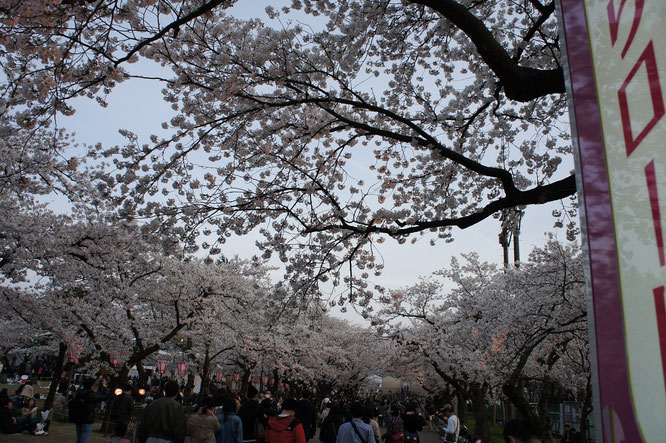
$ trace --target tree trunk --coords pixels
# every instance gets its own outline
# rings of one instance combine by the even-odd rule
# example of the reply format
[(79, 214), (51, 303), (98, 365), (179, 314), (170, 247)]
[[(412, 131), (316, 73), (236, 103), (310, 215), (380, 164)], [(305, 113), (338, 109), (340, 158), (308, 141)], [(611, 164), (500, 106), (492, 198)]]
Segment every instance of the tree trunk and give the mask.
[(210, 382), (210, 359), (209, 350), (210, 349), (206, 348), (204, 362), (201, 375), (202, 379), (201, 384), (200, 394), (207, 394), (209, 390)]
[(243, 397), (247, 395), (248, 390), (250, 382), (251, 370), (248, 368), (243, 368), (244, 372), (242, 377), (240, 390), (239, 394)]
[(146, 386), (147, 384), (148, 378), (148, 374), (142, 362), (138, 362), (136, 365), (139, 376), (138, 383), (138, 387)]
[(458, 412), (457, 414), (461, 422), (465, 422), (467, 419), (467, 410), (466, 397), (463, 393), (458, 390), (457, 389), (455, 393), (457, 400)]
[(581, 443), (588, 443), (588, 418), (593, 411), (592, 398), (592, 394), (591, 379), (589, 373), (581, 412), (581, 417), (580, 430), (582, 437)]
[(486, 396), (488, 388), (485, 384), (481, 386), (474, 387), (470, 390), (473, 412), (475, 420), (475, 435), (483, 441), (490, 441), (491, 437), (490, 434), (490, 427), (486, 412)]
[[(538, 424), (543, 434), (550, 436), (551, 431), (548, 425), (550, 419), (549, 415), (546, 420), (532, 409), (528, 401), (523, 394), (523, 390), (521, 386), (513, 383), (505, 383), (502, 388), (503, 392), (508, 398), (511, 403), (515, 406), (518, 412), (521, 417)], [(549, 441), (547, 438), (543, 441)]]
[(552, 439), (552, 421), (548, 409), (548, 404), (552, 396), (553, 385), (549, 379), (543, 382), (541, 393), (539, 397), (538, 410), (542, 429), (542, 433), (544, 441), (548, 441)]
[(60, 342), (59, 347), (59, 351), (58, 355), (56, 359), (56, 363), (54, 371), (51, 378), (51, 384), (49, 390), (43, 409), (46, 410), (50, 410), (52, 407), (55, 399), (55, 395), (61, 378), (64, 371), (64, 363), (66, 355), (67, 346), (62, 342)]

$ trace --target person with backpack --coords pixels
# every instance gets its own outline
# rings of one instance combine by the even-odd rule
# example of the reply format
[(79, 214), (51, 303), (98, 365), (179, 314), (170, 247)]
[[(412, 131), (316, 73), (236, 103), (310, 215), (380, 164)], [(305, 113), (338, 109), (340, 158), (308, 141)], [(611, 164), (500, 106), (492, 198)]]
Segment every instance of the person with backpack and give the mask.
[(304, 428), (301, 422), (295, 416), (298, 403), (294, 398), (288, 398), (283, 402), (280, 414), (274, 417), (269, 417), (265, 438), (266, 443), (306, 443), (306, 437)]
[(425, 420), (416, 412), (416, 404), (412, 402), (407, 404), (406, 411), (403, 417), (405, 436), (405, 441), (408, 443), (418, 443), (420, 440), (418, 432), (422, 431)]
[(93, 391), (98, 383), (99, 379), (95, 381), (91, 378), (86, 378), (83, 383), (81, 388), (77, 391), (74, 397), (69, 401), (69, 420), (76, 425), (76, 443), (88, 443), (91, 436), (95, 415), (96, 397)]
[(405, 435), (404, 432), (404, 425), (401, 417), (399, 408), (397, 404), (393, 404), (390, 409), (386, 424), (386, 431), (384, 435), (384, 439), (385, 443), (403, 443)]
[(340, 428), (337, 436), (336, 443), (376, 443), (373, 430), (371, 426), (363, 422), (362, 418), (364, 413), (364, 407), (362, 403), (358, 402), (354, 402), (350, 408), (351, 420), (343, 424)]

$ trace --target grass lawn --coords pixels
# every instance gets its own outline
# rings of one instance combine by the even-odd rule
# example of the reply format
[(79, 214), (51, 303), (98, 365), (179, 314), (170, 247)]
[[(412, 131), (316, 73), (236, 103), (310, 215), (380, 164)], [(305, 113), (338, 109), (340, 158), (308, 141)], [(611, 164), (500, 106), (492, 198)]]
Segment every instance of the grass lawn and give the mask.
[[(8, 435), (0, 433), (0, 442), (47, 442), (70, 443), (76, 441), (76, 436), (75, 425), (71, 423), (52, 422), (47, 435), (39, 436), (32, 435), (26, 432), (19, 434)], [(101, 423), (95, 423), (90, 441), (90, 443), (104, 443), (108, 442), (110, 436), (105, 436), (99, 432), (95, 432), (100, 428)]]
[[(63, 443), (74, 442), (76, 438), (75, 424), (64, 422), (67, 418), (63, 411), (55, 414), (48, 431), (48, 435), (42, 436), (37, 436), (24, 432), (20, 434), (16, 434), (8, 435), (0, 433), (0, 442), (19, 442), (23, 441), (28, 442), (36, 441), (45, 442), (56, 442)], [(33, 384), (35, 394), (39, 394), (40, 398), (37, 402), (40, 413), (48, 392), (48, 382), (41, 382)], [(106, 443), (109, 439), (109, 435), (105, 436), (99, 432), (95, 432), (101, 427), (101, 422), (95, 422), (93, 429), (93, 433), (90, 440), (91, 443)], [(0, 389), (7, 388), (10, 397), (13, 397), (19, 385), (14, 385), (0, 384)]]

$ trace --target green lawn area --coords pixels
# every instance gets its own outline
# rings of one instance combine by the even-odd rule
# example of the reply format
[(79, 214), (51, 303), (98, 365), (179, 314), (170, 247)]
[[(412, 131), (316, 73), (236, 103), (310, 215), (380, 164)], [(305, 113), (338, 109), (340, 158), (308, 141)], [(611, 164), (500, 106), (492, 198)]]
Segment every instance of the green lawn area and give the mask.
[[(54, 442), (65, 443), (74, 442), (76, 439), (75, 425), (70, 423), (52, 422), (47, 435), (41, 436), (36, 436), (25, 432), (20, 434), (6, 435), (0, 433), (0, 442), (33, 442)], [(105, 436), (97, 431), (101, 425), (96, 423), (89, 443), (104, 443), (108, 442), (110, 436)]]
[[(66, 421), (67, 417), (65, 411), (54, 411), (54, 416), (47, 436), (36, 436), (25, 432), (20, 434), (7, 435), (0, 433), (0, 442), (38, 441), (45, 442), (59, 442), (63, 443), (76, 441), (75, 425)], [(48, 391), (48, 382), (42, 382), (33, 384), (35, 394), (39, 394), (40, 398), (37, 402), (40, 413)], [(96, 432), (101, 426), (101, 422), (95, 422), (94, 429), (90, 442), (93, 443), (105, 443), (109, 441), (109, 436)], [(13, 397), (19, 385), (14, 385), (0, 384), (0, 389), (8, 388), (9, 397)]]

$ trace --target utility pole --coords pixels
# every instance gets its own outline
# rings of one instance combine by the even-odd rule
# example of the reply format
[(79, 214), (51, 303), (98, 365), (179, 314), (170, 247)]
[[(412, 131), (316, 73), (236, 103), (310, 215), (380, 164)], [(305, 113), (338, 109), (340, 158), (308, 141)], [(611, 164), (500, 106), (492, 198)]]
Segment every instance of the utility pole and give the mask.
[(503, 249), (503, 259), (504, 267), (508, 268), (510, 259), (509, 256), (509, 247), (513, 237), (513, 244), (514, 266), (518, 267), (520, 262), (519, 238), (522, 218), (524, 214), (524, 206), (520, 206), (518, 207), (508, 208), (501, 211), (500, 220), (502, 228), (499, 237), (499, 242)]

